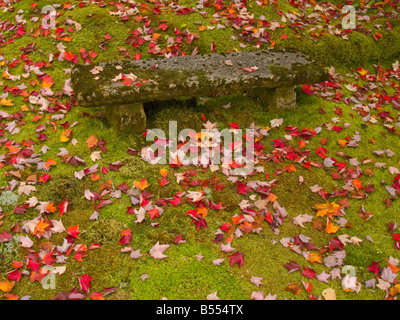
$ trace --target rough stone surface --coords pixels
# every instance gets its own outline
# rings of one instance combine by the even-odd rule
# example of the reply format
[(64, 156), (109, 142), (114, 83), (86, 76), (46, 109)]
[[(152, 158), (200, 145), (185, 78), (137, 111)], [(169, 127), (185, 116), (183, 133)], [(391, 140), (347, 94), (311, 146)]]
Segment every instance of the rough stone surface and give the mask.
[[(117, 105), (141, 102), (200, 96), (211, 96), (215, 94), (227, 94), (246, 91), (253, 91), (258, 88), (270, 89), (283, 87), (292, 89), (294, 85), (316, 83), (328, 80), (329, 76), (325, 70), (303, 54), (298, 52), (251, 51), (222, 54), (187, 56), (171, 58), (150, 59), (134, 61), (119, 61), (88, 65), (76, 65), (72, 71), (72, 82), (76, 99), (80, 106), (91, 107), (107, 105)], [(276, 107), (293, 107), (294, 90), (284, 89), (270, 91), (271, 96), (275, 97)], [(129, 85), (122, 84), (123, 80), (114, 81), (121, 73), (125, 75), (131, 74), (135, 80)], [(102, 67), (101, 71), (97, 75), (89, 72), (95, 67)], [(279, 93), (287, 95), (285, 97), (278, 97)]]
[(112, 126), (120, 133), (134, 132), (138, 134), (142, 134), (146, 129), (146, 117), (143, 106), (142, 102), (135, 102), (137, 103), (124, 104), (113, 106), (106, 108), (106, 114), (107, 118)]

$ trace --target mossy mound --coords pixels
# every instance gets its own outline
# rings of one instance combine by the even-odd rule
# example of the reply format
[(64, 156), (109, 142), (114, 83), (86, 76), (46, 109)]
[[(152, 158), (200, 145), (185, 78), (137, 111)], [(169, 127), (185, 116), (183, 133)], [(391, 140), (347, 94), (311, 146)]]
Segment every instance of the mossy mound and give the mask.
[(372, 36), (355, 31), (348, 35), (348, 40), (331, 34), (327, 34), (323, 36), (315, 42), (308, 38), (300, 37), (302, 38), (289, 37), (284, 41), (277, 42), (277, 48), (283, 48), (302, 51), (313, 59), (327, 66), (336, 66), (343, 65), (356, 66), (365, 65), (368, 63), (378, 63), (393, 62), (392, 60), (397, 58), (400, 54), (400, 46), (392, 45), (400, 42), (400, 26), (394, 26), (392, 30), (382, 32), (383, 36), (379, 41), (374, 40)]
[(76, 180), (67, 176), (60, 175), (54, 177), (45, 184), (40, 191), (41, 199), (49, 201), (60, 201), (67, 200), (71, 202), (79, 200), (82, 194), (80, 186)]
[(102, 245), (110, 244), (114, 244), (120, 236), (120, 232), (124, 229), (125, 225), (121, 222), (117, 220), (113, 219), (105, 219), (101, 218), (93, 223), (88, 227), (88, 229), (83, 232), (81, 236), (87, 243), (98, 243)]
[(225, 208), (226, 206), (226, 211), (232, 212), (240, 207), (238, 207), (238, 204), (242, 201), (242, 197), (237, 193), (237, 190), (233, 190), (230, 188), (225, 187), (225, 188), (220, 191), (214, 191), (212, 195), (212, 196), (214, 203), (220, 203), (220, 201)]
[(136, 179), (140, 179), (144, 177), (149, 177), (149, 172), (154, 172), (157, 170), (156, 166), (147, 163), (139, 157), (137, 156), (133, 156), (122, 160), (123, 164), (124, 165), (120, 167), (120, 173), (123, 178)]

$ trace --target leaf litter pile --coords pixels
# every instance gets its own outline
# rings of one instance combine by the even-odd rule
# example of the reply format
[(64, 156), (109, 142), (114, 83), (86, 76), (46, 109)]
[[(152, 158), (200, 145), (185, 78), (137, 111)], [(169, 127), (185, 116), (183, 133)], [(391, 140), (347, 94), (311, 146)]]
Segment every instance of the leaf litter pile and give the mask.
[[(319, 4), (313, 1), (177, 1), (111, 2), (94, 0), (53, 3), (57, 13), (57, 28), (45, 30), (41, 26), (42, 14), (38, 4), (19, 1), (0, 1), (0, 88), (0, 168), (2, 172), (0, 193), (0, 298), (12, 300), (37, 298), (44, 289), (41, 284), (50, 272), (67, 280), (47, 297), (51, 299), (112, 299), (123, 286), (119, 280), (102, 283), (85, 265), (107, 249), (107, 257), (129, 259), (142, 266), (137, 281), (143, 289), (156, 275), (146, 265), (156, 261), (159, 269), (170, 260), (182, 258), (173, 254), (181, 247), (190, 247), (200, 240), (196, 234), (207, 235), (207, 245), (212, 251), (191, 253), (190, 257), (199, 268), (225, 270), (228, 279), (235, 273), (248, 299), (333, 299), (336, 295), (353, 300), (365, 292), (373, 299), (397, 299), (400, 288), (397, 278), (399, 268), (400, 230), (396, 224), (400, 191), (399, 139), (400, 127), (400, 70), (398, 61), (392, 61), (386, 66), (375, 64), (346, 69), (329, 67), (330, 81), (299, 87), (299, 95), (319, 106), (312, 111), (323, 121), (312, 127), (291, 125), (285, 118), (272, 115), (263, 122), (255, 121), (250, 127), (255, 130), (254, 173), (242, 176), (232, 174), (241, 164), (217, 165), (155, 164), (149, 147), (139, 142), (117, 152), (119, 139), (112, 140), (104, 129), (92, 133), (89, 124), (96, 125), (105, 121), (102, 113), (87, 109), (78, 109), (70, 82), (72, 64), (98, 62), (109, 59), (141, 59), (153, 56), (168, 57), (190, 54), (219, 52), (225, 38), (207, 38), (207, 32), (230, 31), (237, 50), (271, 48), (293, 37), (313, 39), (316, 43), (329, 33), (345, 42), (350, 33), (361, 33), (376, 42), (384, 40), (383, 30), (390, 31), (397, 22), (399, 5), (392, 1), (358, 1), (359, 23), (355, 30), (344, 30), (337, 24), (343, 16), (339, 5), (326, 2)], [(250, 266), (258, 261), (244, 245), (245, 241), (266, 239), (262, 253), (280, 245), (285, 262), (275, 266), (275, 281), (281, 284), (279, 273), (286, 282), (279, 291)], [(85, 42), (85, 20), (91, 19), (112, 19), (113, 23), (134, 25), (122, 39), (117, 34), (93, 34), (97, 46)], [(117, 224), (118, 230), (107, 243), (89, 241), (90, 225), (100, 221), (112, 210), (114, 219), (121, 215), (128, 224)], [(142, 247), (140, 228), (163, 231), (163, 223), (172, 216), (181, 218), (181, 228), (169, 233), (172, 239), (154, 237)], [(226, 290), (222, 276), (208, 284), (199, 299), (234, 298), (235, 282)], [(301, 212), (290, 212), (288, 199), (278, 190), (283, 181), (291, 181), (285, 188), (295, 190), (289, 200), (293, 201), (305, 195), (313, 202)], [(147, 176), (144, 170), (129, 178), (120, 176), (128, 158), (138, 163), (157, 168), (156, 178)], [(201, 114), (201, 125), (208, 130), (223, 129), (209, 114)], [(207, 144), (198, 133), (195, 146), (180, 140), (178, 152), (188, 147), (199, 148)], [(56, 192), (52, 183), (60, 180), (60, 175), (68, 182), (65, 192)], [(355, 267), (350, 264), (352, 254), (362, 258), (365, 248), (368, 261), (363, 260)], [(194, 22), (172, 25), (173, 19), (194, 16)], [(140, 85), (131, 76), (120, 74), (125, 85)], [(230, 121), (229, 128), (232, 132), (246, 128)], [(230, 198), (239, 199), (230, 211), (226, 203)], [(322, 176), (326, 184), (313, 182), (313, 175)], [(155, 289), (154, 299), (170, 298)], [(380, 140), (366, 133), (371, 127), (375, 129)], [(225, 196), (219, 202), (211, 195), (224, 192)], [(278, 18), (268, 19), (263, 12), (274, 12)], [(386, 18), (386, 24), (374, 24), (373, 20)], [(81, 217), (81, 209), (92, 211), (89, 216)], [(92, 74), (101, 73), (101, 67), (94, 66)], [(159, 147), (172, 141), (158, 139)], [(161, 192), (172, 184), (174, 188), (167, 194)], [(222, 106), (230, 113), (231, 104)], [(138, 140), (145, 141), (146, 132)], [(117, 269), (125, 269), (122, 261)]]

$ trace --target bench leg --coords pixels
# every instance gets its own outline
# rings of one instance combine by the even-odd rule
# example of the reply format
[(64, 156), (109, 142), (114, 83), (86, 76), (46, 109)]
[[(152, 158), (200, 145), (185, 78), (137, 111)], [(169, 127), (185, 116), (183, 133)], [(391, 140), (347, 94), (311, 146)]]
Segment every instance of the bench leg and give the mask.
[(278, 112), (282, 109), (293, 109), (297, 107), (296, 102), (296, 94), (294, 90), (295, 86), (290, 87), (268, 88), (252, 90), (248, 95), (252, 97), (267, 111), (274, 112)]
[(107, 118), (112, 126), (114, 128), (120, 133), (127, 133), (134, 132), (132, 133), (142, 134), (146, 129), (146, 117), (143, 106), (142, 102), (133, 103), (120, 105), (110, 106), (106, 106), (106, 114)]

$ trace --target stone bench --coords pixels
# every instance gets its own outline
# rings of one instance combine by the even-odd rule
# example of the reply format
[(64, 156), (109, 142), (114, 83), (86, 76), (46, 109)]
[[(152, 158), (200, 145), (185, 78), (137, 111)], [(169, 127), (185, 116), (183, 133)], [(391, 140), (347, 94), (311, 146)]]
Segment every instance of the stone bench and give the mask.
[(107, 106), (106, 111), (107, 118), (115, 125), (119, 132), (133, 131), (143, 133), (146, 128), (146, 117), (143, 107), (143, 103), (153, 101), (210, 96), (222, 94), (233, 94), (239, 92), (245, 92), (256, 100), (268, 110), (276, 111), (296, 107), (296, 94), (294, 90), (296, 85), (317, 83), (329, 80), (329, 75), (324, 69), (300, 52), (251, 51), (220, 54), (186, 56), (128, 61), (118, 61), (87, 65), (75, 65), (72, 71), (72, 84), (78, 106), (90, 107)]

